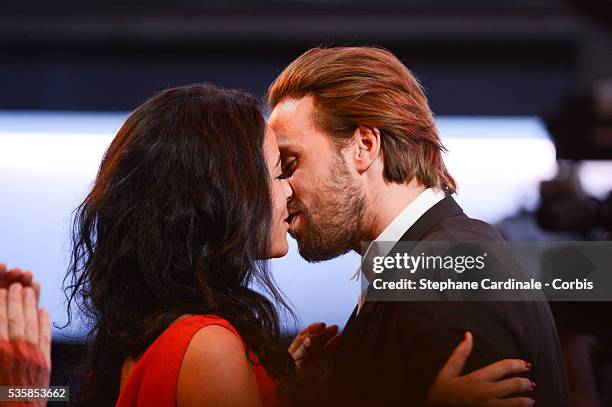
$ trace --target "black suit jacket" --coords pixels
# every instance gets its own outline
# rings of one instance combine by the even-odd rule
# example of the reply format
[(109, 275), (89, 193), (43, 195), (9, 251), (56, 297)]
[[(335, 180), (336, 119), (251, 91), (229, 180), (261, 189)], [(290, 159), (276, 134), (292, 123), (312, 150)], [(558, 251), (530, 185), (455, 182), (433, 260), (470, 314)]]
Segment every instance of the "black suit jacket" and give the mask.
[[(338, 406), (422, 406), (426, 395), (437, 374), (467, 330), (474, 334), (474, 347), (462, 374), (466, 374), (504, 358), (521, 358), (530, 362), (533, 366), (527, 377), (536, 382), (536, 391), (530, 395), (536, 399), (536, 405), (560, 407), (569, 405), (566, 375), (556, 329), (548, 304), (543, 302), (381, 302), (367, 301), (357, 316), (355, 308), (345, 327), (331, 368), (324, 404)], [(452, 197), (446, 197), (423, 215), (402, 237), (401, 241), (504, 241), (494, 227), (484, 222), (467, 217)], [(519, 263), (506, 266), (520, 268)]]

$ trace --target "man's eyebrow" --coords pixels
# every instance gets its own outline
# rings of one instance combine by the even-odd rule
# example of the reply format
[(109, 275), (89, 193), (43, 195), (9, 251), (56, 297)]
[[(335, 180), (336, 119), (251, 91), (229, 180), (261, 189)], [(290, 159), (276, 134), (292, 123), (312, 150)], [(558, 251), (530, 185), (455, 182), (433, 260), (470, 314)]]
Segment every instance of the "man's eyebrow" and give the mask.
[(299, 152), (303, 151), (304, 147), (301, 142), (297, 142), (292, 140), (288, 137), (284, 136), (277, 136), (278, 146), (282, 157), (295, 154)]
[(290, 142), (288, 137), (286, 136), (281, 135), (277, 135), (277, 141), (279, 148), (279, 149), (284, 148), (285, 148), (289, 145), (291, 145), (291, 142)]

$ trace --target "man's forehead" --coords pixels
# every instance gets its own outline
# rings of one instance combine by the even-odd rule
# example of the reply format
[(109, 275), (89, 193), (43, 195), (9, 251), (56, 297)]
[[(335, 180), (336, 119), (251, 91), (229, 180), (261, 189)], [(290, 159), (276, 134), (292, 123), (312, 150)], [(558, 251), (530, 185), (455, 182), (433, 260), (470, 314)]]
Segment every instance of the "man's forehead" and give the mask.
[(299, 102), (299, 100), (295, 98), (289, 98), (282, 101), (278, 104), (278, 108), (281, 113), (286, 113), (290, 112), (295, 111), (296, 108)]
[(313, 148), (317, 148), (323, 142), (327, 142), (327, 138), (321, 131), (317, 129), (313, 122), (314, 106), (314, 101), (312, 97), (308, 95), (300, 98), (288, 98), (284, 99), (275, 106), (270, 118), (270, 125), (275, 128), (278, 145), (282, 155), (299, 155), (301, 151)]
[(306, 133), (310, 130), (310, 120), (303, 114), (299, 99), (285, 99), (278, 104), (273, 111), (269, 123), (271, 127), (275, 129), (278, 144), (284, 146), (290, 145), (297, 142)]
[(315, 109), (314, 100), (312, 96), (308, 95), (301, 97), (288, 97), (281, 100), (274, 108), (271, 115), (271, 121), (276, 122), (281, 126), (289, 125), (297, 120), (305, 124), (312, 121), (312, 116), (314, 115)]

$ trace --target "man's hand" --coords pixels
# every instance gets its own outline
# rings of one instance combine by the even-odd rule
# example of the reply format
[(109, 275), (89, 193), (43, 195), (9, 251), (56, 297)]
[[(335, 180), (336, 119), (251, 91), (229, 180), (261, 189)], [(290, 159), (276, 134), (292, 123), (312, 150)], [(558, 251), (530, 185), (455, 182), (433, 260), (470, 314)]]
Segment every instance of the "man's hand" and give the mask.
[[(51, 342), (51, 330), (48, 314), (45, 309), (38, 309), (36, 293), (33, 287), (24, 287), (19, 283), (12, 283), (8, 289), (0, 287), (0, 383), (4, 386), (21, 386), (44, 387), (49, 386), (51, 362), (50, 358)], [(42, 406), (46, 405), (46, 401), (38, 400), (27, 405)], [(0, 406), (7, 406), (14, 402), (0, 402)]]
[(318, 372), (322, 366), (333, 354), (340, 338), (337, 334), (338, 330), (338, 325), (327, 326), (322, 322), (317, 322), (308, 326), (299, 333), (291, 344), (288, 350), (292, 356), (298, 368), (298, 370), (302, 375), (307, 376)]

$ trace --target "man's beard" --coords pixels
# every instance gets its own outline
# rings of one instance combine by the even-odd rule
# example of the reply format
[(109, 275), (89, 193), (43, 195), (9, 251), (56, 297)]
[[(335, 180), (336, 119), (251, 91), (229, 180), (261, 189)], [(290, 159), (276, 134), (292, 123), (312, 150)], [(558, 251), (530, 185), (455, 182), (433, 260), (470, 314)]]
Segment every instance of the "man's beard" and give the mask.
[(297, 240), (300, 255), (309, 262), (317, 262), (331, 259), (346, 253), (359, 245), (365, 236), (364, 225), (364, 220), (366, 205), (364, 196), (358, 184), (352, 177), (342, 156), (338, 153), (334, 156), (331, 173), (334, 179), (324, 181), (312, 200), (310, 210), (298, 202), (290, 201), (289, 205), (290, 211), (298, 211), (301, 221), (298, 230), (291, 230), (290, 234)]

